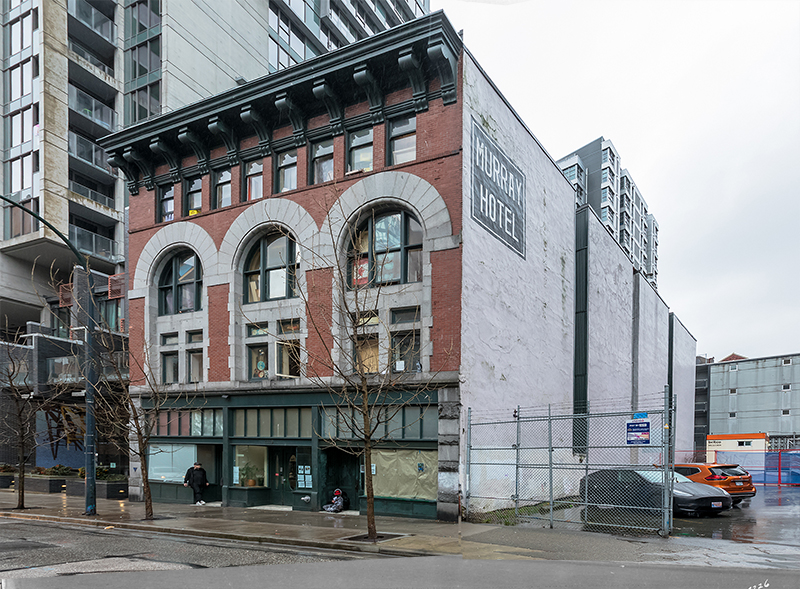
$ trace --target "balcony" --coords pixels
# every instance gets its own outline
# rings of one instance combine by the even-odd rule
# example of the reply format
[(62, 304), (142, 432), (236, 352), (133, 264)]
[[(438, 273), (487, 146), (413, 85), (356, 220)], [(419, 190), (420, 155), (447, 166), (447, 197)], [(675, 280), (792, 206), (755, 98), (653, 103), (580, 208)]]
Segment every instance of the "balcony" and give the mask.
[(87, 28), (111, 44), (115, 44), (116, 34), (115, 25), (113, 21), (92, 6), (85, 0), (68, 0), (68, 14), (73, 17)]
[(115, 241), (110, 239), (78, 227), (74, 225), (69, 225), (69, 238), (76, 246), (80, 252), (114, 263), (118, 260)]
[(77, 384), (83, 380), (78, 360), (75, 356), (66, 356), (62, 357), (47, 358), (47, 380), (48, 384)]
[(114, 198), (110, 197), (88, 188), (71, 180), (69, 182), (69, 189), (75, 193), (90, 199), (109, 208), (114, 209), (115, 207), (115, 203)]
[(81, 45), (70, 39), (69, 42), (69, 49), (77, 55), (102, 71), (107, 75), (113, 78), (114, 76), (114, 68), (105, 64), (105, 63)]
[(91, 123), (99, 127), (99, 129), (86, 128), (86, 130), (96, 135), (105, 135), (106, 132), (113, 131), (116, 126), (116, 114), (114, 110), (80, 89), (70, 85), (68, 92), (68, 96), (69, 106), (71, 110), (81, 115)]
[(106, 152), (92, 141), (71, 131), (70, 130), (68, 140), (68, 148), (69, 154), (81, 165), (77, 166), (79, 172), (96, 179), (99, 171), (102, 175), (100, 177), (104, 182), (108, 182), (108, 176), (114, 176), (112, 168), (108, 165)]

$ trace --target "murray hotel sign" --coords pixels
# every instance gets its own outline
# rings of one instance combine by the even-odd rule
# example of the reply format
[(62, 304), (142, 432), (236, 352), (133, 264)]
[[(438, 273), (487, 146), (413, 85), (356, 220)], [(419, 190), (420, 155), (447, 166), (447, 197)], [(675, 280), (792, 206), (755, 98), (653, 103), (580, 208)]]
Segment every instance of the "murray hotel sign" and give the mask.
[(473, 119), (471, 139), (472, 196), (471, 217), (498, 239), (524, 259), (525, 254), (525, 177), (523, 173)]

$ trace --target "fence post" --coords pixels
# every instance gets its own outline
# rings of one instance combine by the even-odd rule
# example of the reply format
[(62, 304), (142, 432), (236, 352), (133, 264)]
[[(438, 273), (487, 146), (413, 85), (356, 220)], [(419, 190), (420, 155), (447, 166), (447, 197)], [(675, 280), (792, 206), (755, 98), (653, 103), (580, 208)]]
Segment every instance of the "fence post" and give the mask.
[(548, 470), (549, 474), (549, 491), (550, 513), (550, 528), (553, 529), (554, 507), (553, 476), (553, 450), (551, 405), (548, 404), (548, 450), (549, 466)]
[(663, 479), (664, 483), (663, 487), (662, 506), (662, 526), (661, 535), (668, 538), (671, 528), (672, 504), (672, 492), (673, 478), (671, 474), (670, 461), (670, 441), (672, 437), (671, 432), (670, 405), (670, 390), (668, 385), (665, 385), (664, 392), (664, 403), (662, 435), (662, 445)]
[(518, 405), (515, 412), (516, 418), (516, 439), (515, 450), (516, 448), (515, 457), (515, 492), (514, 496), (515, 504), (515, 517), (518, 522), (519, 518), (519, 487), (520, 465), (520, 441), (521, 435), (520, 406)]
[(469, 517), (469, 512), (471, 489), (470, 467), (471, 461), (471, 414), (472, 410), (468, 407), (467, 424), (467, 442), (465, 482), (466, 486), (465, 502), (464, 509)]

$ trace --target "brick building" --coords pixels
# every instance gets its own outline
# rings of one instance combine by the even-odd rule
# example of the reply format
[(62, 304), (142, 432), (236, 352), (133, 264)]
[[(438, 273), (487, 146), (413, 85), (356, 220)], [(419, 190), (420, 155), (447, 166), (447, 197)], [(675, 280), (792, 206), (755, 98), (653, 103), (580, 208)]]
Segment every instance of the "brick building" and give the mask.
[(349, 373), (365, 368), (373, 380), (389, 379), (405, 407), (396, 417), (394, 432), (375, 451), (372, 461), (378, 512), (455, 519), (464, 478), (466, 409), (571, 402), (573, 393), (574, 315), (574, 194), (571, 184), (477, 64), (441, 12), (422, 17), (359, 42), (111, 135), (101, 143), (126, 175), (130, 192), (129, 298), (132, 383), (143, 360), (159, 384), (175, 394), (192, 393), (193, 405), (176, 404), (159, 419), (149, 466), (157, 496), (163, 500), (189, 500), (181, 483), (184, 470), (197, 458), (204, 463), (224, 505), (284, 504), (299, 509), (317, 509), (337, 486), (353, 497), (361, 495), (364, 465), (329, 440), (349, 438), (341, 423), (331, 423), (332, 390), (345, 384)]

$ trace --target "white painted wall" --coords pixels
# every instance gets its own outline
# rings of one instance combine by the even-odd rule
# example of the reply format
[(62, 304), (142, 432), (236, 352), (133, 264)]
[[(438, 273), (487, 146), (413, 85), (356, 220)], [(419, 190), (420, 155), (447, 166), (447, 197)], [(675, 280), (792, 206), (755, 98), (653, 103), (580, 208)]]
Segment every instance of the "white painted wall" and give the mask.
[[(571, 402), (574, 344), (574, 191), (559, 169), (517, 117), (466, 51), (463, 58), (463, 270), (461, 368), (461, 405), (477, 410), (498, 409)], [(526, 258), (522, 258), (471, 218), (472, 180), (471, 171), (471, 133), (473, 117), (526, 176)]]
[(236, 86), (235, 78), (241, 76), (250, 81), (268, 74), (268, 2), (261, 0), (162, 0), (162, 73), (163, 83), (162, 108), (167, 112)]
[[(638, 301), (632, 301), (633, 309), (638, 310), (638, 351), (637, 372), (638, 378), (637, 389), (639, 399), (644, 400), (663, 395), (664, 388), (668, 381), (669, 357), (669, 308), (641, 273), (634, 274), (634, 280), (638, 283), (639, 293)], [(692, 395), (694, 390), (692, 380)], [(691, 364), (694, 365), (694, 357)]]
[[(588, 262), (587, 312), (588, 350), (587, 393), (590, 412), (602, 412), (619, 409), (617, 402), (621, 399), (630, 399), (632, 378), (632, 315), (633, 271), (631, 262), (594, 212), (590, 210), (588, 226), (588, 241), (589, 245)], [(612, 399), (616, 407), (608, 406)]]
[(673, 315), (673, 355), (672, 378), (673, 394), (677, 403), (675, 423), (675, 446), (676, 452), (675, 461), (691, 459), (694, 442), (695, 369), (696, 353), (696, 340), (677, 317)]

